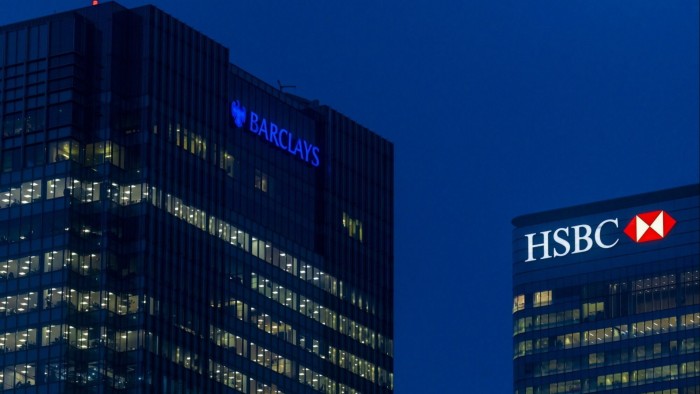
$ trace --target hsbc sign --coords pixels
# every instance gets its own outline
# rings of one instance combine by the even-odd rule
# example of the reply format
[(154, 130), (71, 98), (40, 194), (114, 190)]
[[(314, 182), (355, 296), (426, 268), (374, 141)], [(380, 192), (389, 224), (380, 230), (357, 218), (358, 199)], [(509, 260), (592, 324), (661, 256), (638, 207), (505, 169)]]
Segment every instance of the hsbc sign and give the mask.
[[(540, 260), (565, 256), (569, 254), (575, 254), (587, 252), (593, 248), (594, 244), (600, 248), (607, 249), (614, 247), (619, 242), (619, 238), (611, 242), (605, 243), (601, 236), (603, 228), (607, 226), (613, 226), (618, 229), (618, 218), (613, 219), (606, 219), (593, 227), (587, 224), (582, 224), (534, 233), (526, 234), (525, 236), (528, 242), (528, 258), (525, 262)], [(535, 257), (535, 251), (540, 249), (540, 257)], [(549, 242), (551, 237), (553, 242)]]
[[(585, 253), (596, 247), (602, 249), (610, 249), (619, 244), (619, 232), (614, 230), (619, 228), (619, 218), (610, 218), (594, 224), (579, 224), (525, 235), (527, 242), (527, 253), (528, 257), (525, 262), (561, 257), (571, 254)], [(659, 210), (635, 215), (629, 222), (623, 232), (636, 243), (641, 243), (658, 240), (665, 238), (677, 222), (664, 210)], [(608, 236), (604, 239), (604, 234), (612, 234), (612, 237)]]
[(653, 241), (663, 239), (676, 224), (676, 220), (672, 218), (669, 214), (664, 211), (654, 211), (636, 215), (628, 224), (624, 231), (632, 240), (638, 243)]

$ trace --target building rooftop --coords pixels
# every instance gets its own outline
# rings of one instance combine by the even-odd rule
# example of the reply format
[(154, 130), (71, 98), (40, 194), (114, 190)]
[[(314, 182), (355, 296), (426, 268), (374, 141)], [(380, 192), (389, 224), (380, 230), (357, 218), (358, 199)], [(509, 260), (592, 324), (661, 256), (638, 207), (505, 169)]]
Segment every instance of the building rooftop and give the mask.
[(648, 204), (660, 201), (665, 201), (671, 199), (677, 199), (700, 195), (700, 183), (683, 186), (613, 199), (550, 210), (518, 216), (512, 219), (512, 224), (517, 227), (521, 227), (539, 224), (571, 217), (583, 216), (603, 212), (615, 210), (641, 204)]

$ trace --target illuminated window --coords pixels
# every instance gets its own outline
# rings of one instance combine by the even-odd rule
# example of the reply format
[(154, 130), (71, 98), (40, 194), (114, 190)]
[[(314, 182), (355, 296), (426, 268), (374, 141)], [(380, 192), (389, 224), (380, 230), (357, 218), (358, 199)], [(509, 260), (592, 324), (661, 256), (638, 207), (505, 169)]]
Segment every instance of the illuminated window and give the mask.
[(546, 290), (544, 291), (536, 292), (533, 296), (533, 306), (536, 307), (551, 305), (552, 301), (552, 291), (550, 290)]
[(235, 177), (235, 166), (234, 168), (235, 163), (234, 156), (224, 151), (223, 150), (219, 157), (219, 165), (221, 169), (223, 169), (226, 174), (231, 177)]
[(583, 316), (584, 320), (593, 320), (597, 317), (603, 318), (605, 309), (604, 302), (592, 302), (590, 303), (584, 303), (582, 306), (583, 312)]
[(343, 212), (343, 216), (342, 221), (343, 226), (347, 231), (349, 237), (357, 239), (361, 242), (363, 241), (363, 225), (361, 221), (357, 219), (350, 217), (347, 213)]
[(80, 147), (78, 141), (67, 140), (62, 141), (54, 142), (49, 143), (48, 154), (48, 162), (51, 163), (58, 162), (66, 160), (71, 160), (78, 161), (80, 156)]
[(121, 168), (124, 168), (124, 148), (110, 141), (103, 141), (85, 145), (85, 156), (84, 161), (86, 166), (98, 165), (104, 163), (110, 163)]
[(47, 192), (47, 199), (59, 198), (64, 196), (68, 190), (66, 187), (66, 178), (57, 178), (52, 180), (48, 180), (46, 184)]
[(593, 353), (589, 354), (589, 366), (594, 366), (603, 365), (604, 363), (604, 359), (605, 353), (603, 352), (599, 352), (601, 353)]
[(255, 188), (267, 193), (270, 189), (271, 183), (270, 177), (265, 173), (261, 171), (256, 169), (255, 180)]
[(522, 294), (514, 297), (513, 302), (513, 313), (524, 309), (525, 307), (525, 296)]

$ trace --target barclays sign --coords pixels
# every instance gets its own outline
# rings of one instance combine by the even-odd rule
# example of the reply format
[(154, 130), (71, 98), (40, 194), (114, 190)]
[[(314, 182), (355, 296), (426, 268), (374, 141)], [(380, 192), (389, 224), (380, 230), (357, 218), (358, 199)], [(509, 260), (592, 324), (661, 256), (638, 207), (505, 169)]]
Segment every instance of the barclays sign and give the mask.
[(295, 136), (293, 132), (284, 128), (280, 128), (277, 124), (263, 117), (252, 111), (249, 111), (237, 100), (232, 102), (231, 107), (231, 115), (237, 128), (246, 128), (253, 133), (291, 155), (316, 167), (320, 166), (320, 148), (302, 138)]

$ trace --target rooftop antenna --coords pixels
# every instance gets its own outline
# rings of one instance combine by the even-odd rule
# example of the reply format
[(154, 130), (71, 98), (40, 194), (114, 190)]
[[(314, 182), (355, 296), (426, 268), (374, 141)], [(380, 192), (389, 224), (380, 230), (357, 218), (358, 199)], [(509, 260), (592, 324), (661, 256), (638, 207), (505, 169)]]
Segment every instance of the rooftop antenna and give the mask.
[(280, 91), (283, 92), (285, 88), (297, 88), (297, 86), (295, 85), (283, 85), (280, 80), (277, 80), (278, 86)]

